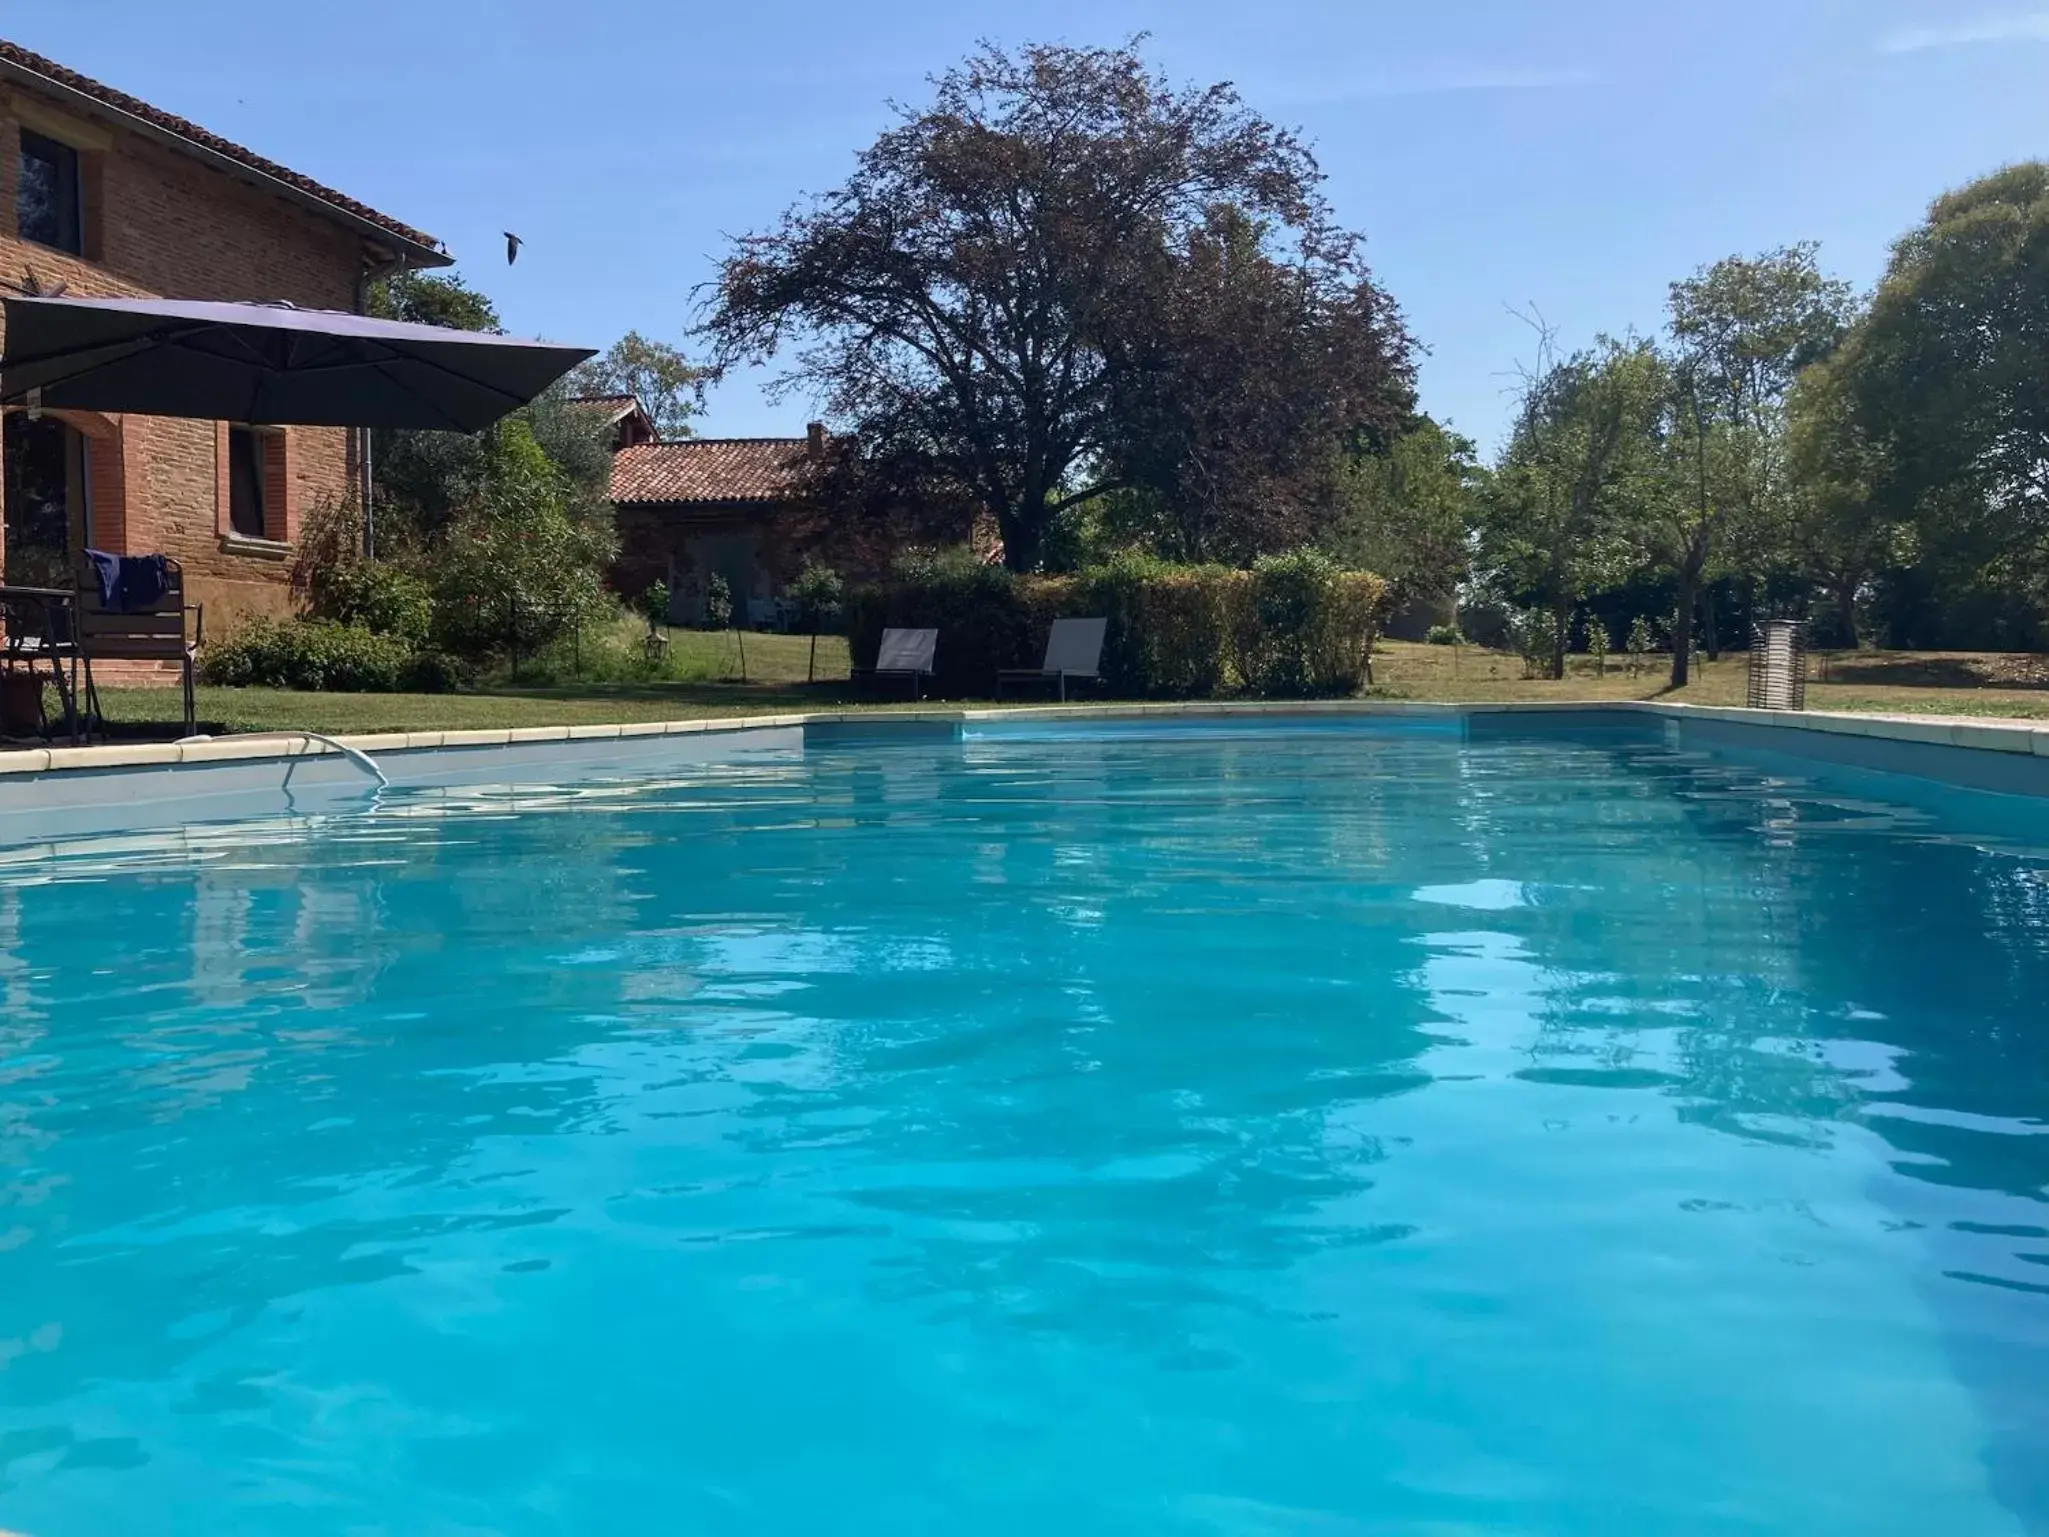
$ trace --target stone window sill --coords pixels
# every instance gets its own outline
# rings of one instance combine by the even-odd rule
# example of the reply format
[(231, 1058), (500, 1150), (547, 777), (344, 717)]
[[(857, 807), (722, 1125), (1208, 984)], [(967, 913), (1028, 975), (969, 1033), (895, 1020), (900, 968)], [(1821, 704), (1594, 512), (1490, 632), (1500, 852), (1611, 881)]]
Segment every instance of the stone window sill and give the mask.
[(225, 553), (258, 559), (280, 561), (291, 558), (294, 549), (289, 543), (231, 533), (220, 536), (220, 548)]

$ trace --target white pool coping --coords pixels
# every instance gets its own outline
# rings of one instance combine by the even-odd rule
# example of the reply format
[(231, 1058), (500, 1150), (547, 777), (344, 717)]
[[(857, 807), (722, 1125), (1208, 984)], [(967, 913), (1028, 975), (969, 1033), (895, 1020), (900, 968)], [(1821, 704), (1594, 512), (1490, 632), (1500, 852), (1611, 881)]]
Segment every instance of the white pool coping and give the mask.
[[(1113, 720), (1164, 716), (1225, 718), (1266, 716), (1411, 717), (1457, 718), (1476, 715), (1642, 715), (2049, 758), (2049, 724), (1967, 717), (1767, 710), (1645, 701), (1513, 701), (1456, 703), (1350, 700), (1344, 701), (1228, 701), (1031, 706), (1027, 707), (807, 711), (635, 723), (366, 734), (335, 737), (345, 746), (371, 755), (677, 736), (709, 736), (853, 723), (883, 731), (898, 724), (965, 724), (1025, 720)], [(0, 777), (333, 756), (334, 748), (301, 735), (253, 733), (192, 742), (37, 748), (0, 752)]]

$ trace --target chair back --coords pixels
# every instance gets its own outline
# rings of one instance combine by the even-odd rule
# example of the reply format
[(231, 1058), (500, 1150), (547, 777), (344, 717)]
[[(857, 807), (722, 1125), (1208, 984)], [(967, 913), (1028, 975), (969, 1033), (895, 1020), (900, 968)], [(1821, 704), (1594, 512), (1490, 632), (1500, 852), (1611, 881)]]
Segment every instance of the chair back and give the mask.
[(879, 672), (930, 674), (933, 670), (938, 632), (936, 628), (892, 628), (884, 629), (874, 669)]
[(197, 635), (188, 635), (188, 608), (185, 602), (182, 569), (176, 561), (165, 557), (166, 580), (163, 595), (148, 607), (122, 613), (105, 606), (96, 570), (88, 560), (80, 565), (77, 589), (77, 642), (81, 653), (89, 659), (138, 660), (183, 660), (197, 643)]
[(1092, 678), (1098, 677), (1107, 624), (1106, 617), (1056, 619), (1051, 626), (1042, 670), (1048, 674), (1064, 674), (1071, 677)]

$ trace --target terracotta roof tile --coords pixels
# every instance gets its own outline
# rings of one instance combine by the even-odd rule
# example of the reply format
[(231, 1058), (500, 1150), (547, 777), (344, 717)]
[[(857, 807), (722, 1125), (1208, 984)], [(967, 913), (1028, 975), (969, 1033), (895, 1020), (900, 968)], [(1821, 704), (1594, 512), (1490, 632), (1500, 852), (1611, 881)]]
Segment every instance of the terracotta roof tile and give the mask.
[(639, 409), (639, 403), (633, 395), (627, 394), (609, 395), (574, 395), (569, 397), (568, 403), (576, 407), (601, 413), (608, 423), (615, 423)]
[(441, 243), (432, 236), (186, 120), (0, 38), (0, 60), (43, 77), (106, 106), (136, 118), (294, 188), (334, 208), (371, 223), (412, 244), (438, 250)]
[(794, 478), (808, 448), (805, 438), (703, 439), (639, 445), (621, 449), (613, 458), (611, 492), (614, 503), (770, 502), (791, 496)]

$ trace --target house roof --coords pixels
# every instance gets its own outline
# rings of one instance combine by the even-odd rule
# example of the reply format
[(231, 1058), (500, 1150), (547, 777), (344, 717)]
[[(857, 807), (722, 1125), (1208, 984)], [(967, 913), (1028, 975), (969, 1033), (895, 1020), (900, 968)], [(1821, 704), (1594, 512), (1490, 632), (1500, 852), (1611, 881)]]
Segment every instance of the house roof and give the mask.
[(629, 446), (614, 454), (610, 494), (615, 504), (652, 503), (769, 503), (788, 499), (794, 494), (796, 472), (807, 454), (807, 438), (702, 438)]
[(248, 179), (276, 184), (302, 202), (314, 204), (349, 223), (368, 226), (404, 247), (416, 265), (448, 265), (439, 241), (432, 236), (186, 120), (0, 38), (0, 77), (28, 78), (28, 83), (60, 98), (79, 98), (83, 104), (152, 132), (152, 136), (176, 141), (183, 148), (246, 173)]
[(636, 396), (623, 394), (575, 395), (569, 398), (571, 404), (600, 412), (608, 423), (617, 422), (640, 408)]

